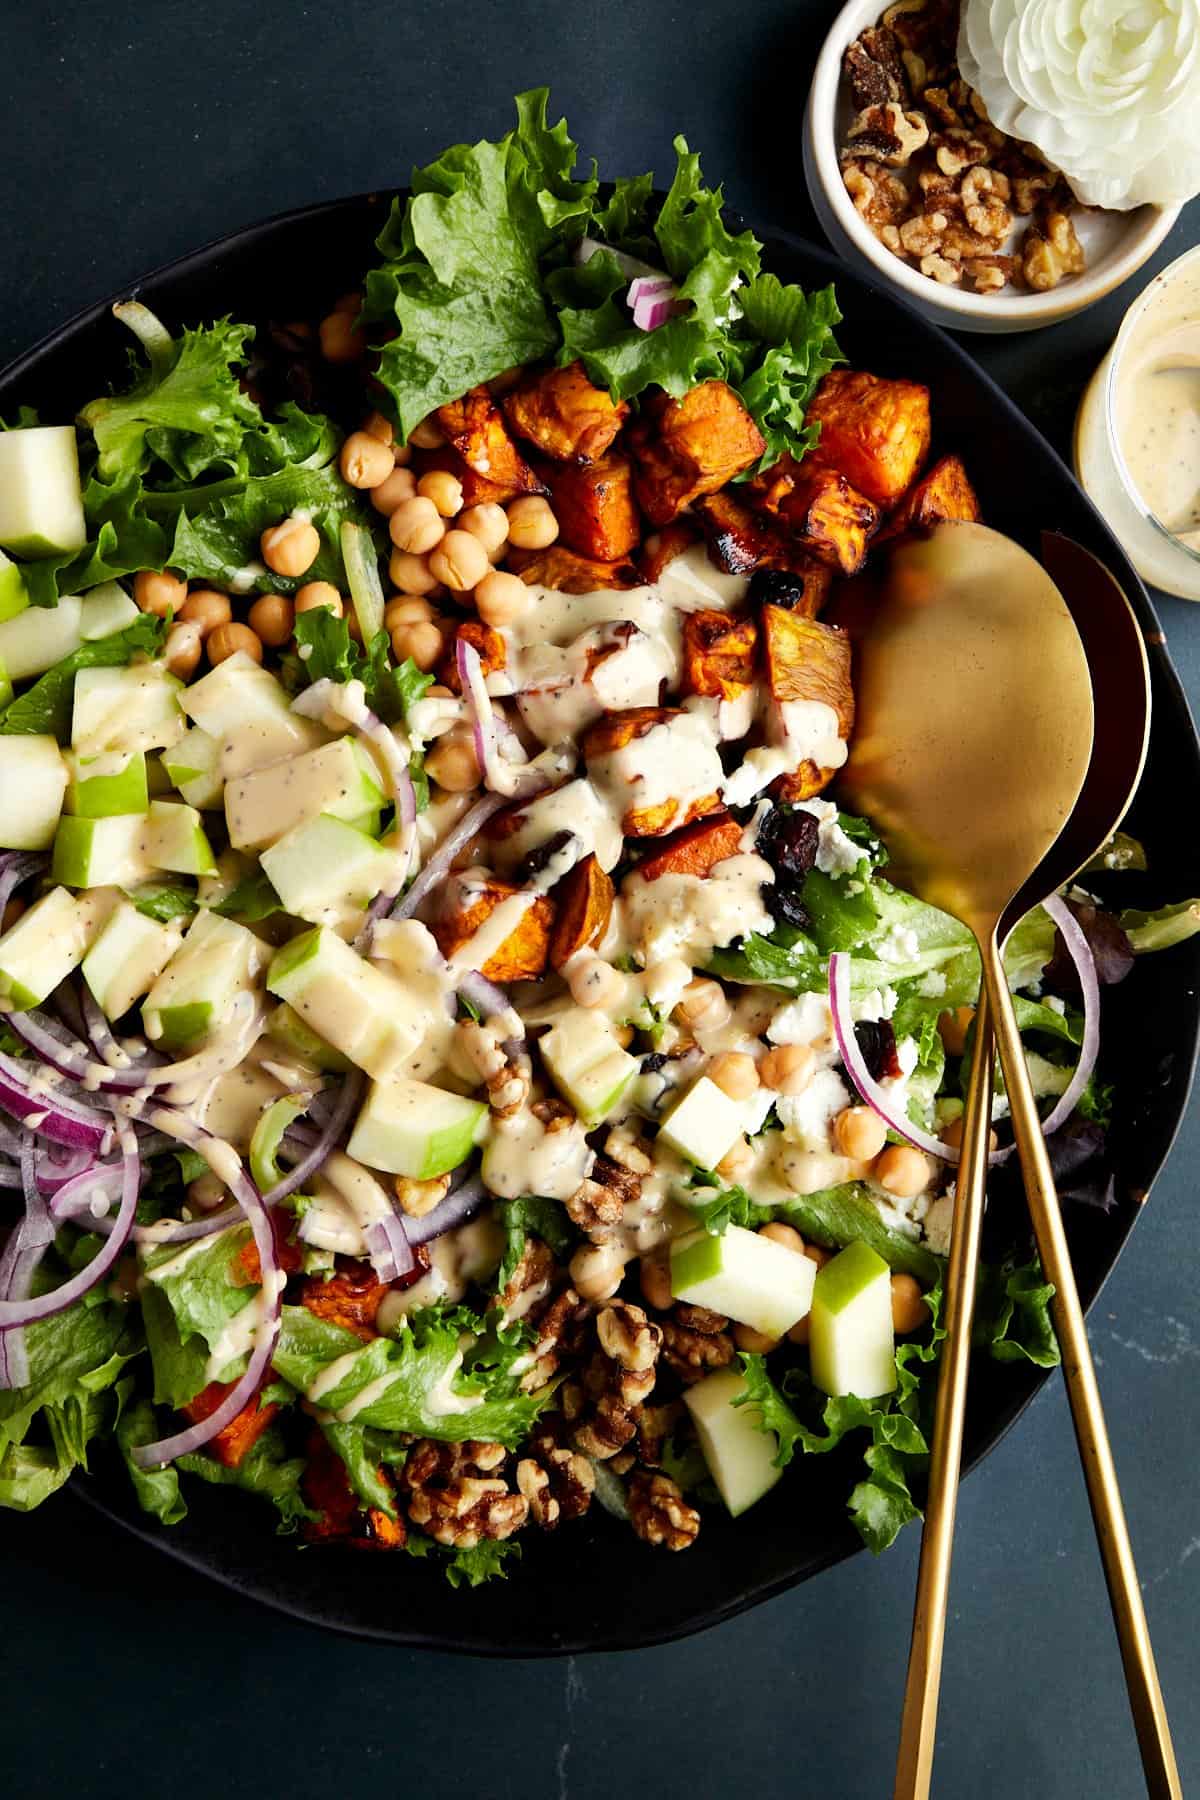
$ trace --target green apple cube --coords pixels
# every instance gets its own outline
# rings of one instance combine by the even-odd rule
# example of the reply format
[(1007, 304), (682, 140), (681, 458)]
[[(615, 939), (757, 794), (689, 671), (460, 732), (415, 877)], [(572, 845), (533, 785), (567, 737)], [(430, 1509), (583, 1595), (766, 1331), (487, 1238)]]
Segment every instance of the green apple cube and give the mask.
[(816, 1278), (810, 1321), (810, 1368), (814, 1385), (831, 1396), (854, 1395), (863, 1399), (877, 1398), (894, 1390), (896, 1383), (895, 1352), (889, 1266), (876, 1251), (857, 1239), (822, 1266)]
[(93, 923), (91, 913), (63, 888), (58, 886), (29, 908), (8, 931), (0, 935), (0, 996), (8, 1010), (25, 1010), (42, 1002), (78, 965), (85, 954)]
[(428, 1031), (428, 1012), (406, 984), (363, 959), (329, 927), (317, 927), (298, 936), (277, 951), (267, 973), (267, 989), (290, 1005), (306, 1026), (361, 1069), (380, 1080), (390, 1075), (420, 1044)]
[(373, 1081), (346, 1148), (349, 1156), (369, 1166), (418, 1180), (429, 1180), (454, 1168), (469, 1156), (487, 1119), (487, 1104), (405, 1077)]
[(288, 913), (316, 924), (341, 925), (352, 923), (380, 892), (398, 890), (402, 880), (397, 852), (383, 848), (376, 839), (345, 821), (324, 813), (293, 828), (260, 855), (260, 862)]
[(0, 623), (24, 611), (31, 604), (20, 567), (0, 550)]
[(276, 678), (240, 650), (185, 690), (180, 702), (189, 719), (221, 744), (221, 771), (225, 780), (325, 743), (326, 735), (318, 724), (292, 711), (287, 693)]
[(216, 873), (217, 863), (197, 810), (186, 804), (155, 799), (150, 803), (145, 836), (146, 854), (151, 868), (182, 873), (198, 877)]
[(6, 709), (14, 696), (14, 689), (12, 681), (10, 680), (2, 662), (0, 662), (0, 709)]
[(92, 754), (103, 750), (136, 751), (174, 746), (186, 729), (178, 698), (184, 685), (158, 662), (120, 667), (83, 668), (75, 677), (71, 744), (82, 754)]
[(239, 995), (251, 989), (265, 962), (265, 946), (247, 928), (204, 909), (194, 919), (182, 942), (151, 987), (141, 1010), (146, 1035), (164, 1048), (176, 1049), (211, 1033), (223, 1023)]
[(612, 1114), (640, 1069), (640, 1060), (627, 1054), (617, 1042), (612, 1022), (600, 1012), (576, 1007), (540, 1040), (540, 1049), (545, 1066), (556, 1086), (589, 1130)]
[(182, 937), (179, 928), (160, 923), (139, 913), (131, 903), (123, 899), (110, 915), (84, 957), (81, 972), (95, 1000), (108, 1019), (117, 1020), (147, 994), (179, 946)]
[(139, 609), (128, 593), (115, 581), (108, 581), (88, 590), (81, 597), (81, 634), (85, 642), (97, 641), (114, 635), (124, 630), (140, 616)]
[(175, 745), (162, 753), (160, 764), (170, 785), (176, 788), (189, 805), (199, 808), (219, 807), (223, 802), (224, 780), (221, 768), (221, 746), (219, 740), (199, 727), (192, 727), (185, 732)]
[(145, 814), (149, 806), (146, 758), (141, 750), (129, 753), (116, 752), (93, 757), (68, 756), (72, 777), (66, 796), (65, 811), (81, 817), (96, 818), (120, 814), (128, 815)]
[(737, 1517), (770, 1491), (780, 1479), (783, 1470), (774, 1463), (780, 1449), (776, 1434), (761, 1427), (761, 1411), (749, 1405), (737, 1407), (733, 1403), (745, 1389), (745, 1377), (738, 1371), (720, 1370), (685, 1390), (683, 1399), (690, 1412), (708, 1469), (731, 1516)]
[(292, 1007), (282, 1002), (272, 1011), (267, 1024), (267, 1034), (277, 1043), (303, 1063), (315, 1069), (328, 1072), (347, 1072), (354, 1066), (349, 1060), (308, 1027)]
[(88, 540), (83, 510), (76, 435), (73, 425), (26, 427), (0, 432), (0, 545), (23, 557), (36, 558), (81, 549)]
[(811, 1259), (753, 1231), (731, 1225), (719, 1237), (701, 1229), (674, 1240), (669, 1255), (672, 1296), (720, 1312), (772, 1338), (780, 1338), (810, 1311), (817, 1270)]
[[(30, 607), (0, 622), (0, 659), (11, 681), (21, 681), (40, 674), (79, 649), (82, 643), (81, 626), (82, 603), (77, 597), (64, 596), (54, 608)], [(9, 434), (0, 432), (0, 442)]]
[(147, 876), (150, 868), (146, 855), (144, 814), (85, 817), (63, 814), (53, 842), (52, 878), (66, 886), (80, 888), (104, 886), (128, 887)]
[(377, 821), (385, 799), (374, 763), (354, 739), (343, 737), (321, 747), (289, 757), (226, 782), (225, 811), (231, 845), (239, 849), (263, 849), (298, 825), (323, 813), (351, 822)]
[(708, 1170), (716, 1168), (744, 1132), (746, 1120), (745, 1103), (732, 1099), (707, 1076), (701, 1076), (662, 1121), (659, 1136), (664, 1142), (698, 1167)]
[(69, 771), (55, 738), (45, 734), (0, 736), (0, 848), (32, 850), (46, 849), (53, 842), (68, 785)]

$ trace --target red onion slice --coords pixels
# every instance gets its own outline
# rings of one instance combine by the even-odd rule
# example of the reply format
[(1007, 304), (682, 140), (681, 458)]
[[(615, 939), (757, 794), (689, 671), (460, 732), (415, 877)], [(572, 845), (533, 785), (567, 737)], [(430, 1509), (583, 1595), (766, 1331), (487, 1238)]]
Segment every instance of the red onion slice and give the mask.
[(41, 854), (7, 853), (0, 857), (0, 916), (4, 910), (17, 887), (45, 866), (45, 859)]
[(415, 1267), (416, 1259), (406, 1222), (394, 1212), (368, 1226), (364, 1234), (371, 1263), (375, 1273), (381, 1281), (390, 1282), (400, 1279)]
[(959, 1152), (914, 1124), (896, 1101), (871, 1074), (855, 1033), (851, 1007), (850, 980), (850, 956), (845, 953), (833, 953), (829, 960), (829, 996), (835, 1031), (842, 1060), (859, 1095), (879, 1116), (889, 1128), (913, 1146), (942, 1161), (957, 1162)]
[(310, 1175), (319, 1170), (344, 1134), (350, 1118), (362, 1097), (366, 1077), (359, 1071), (353, 1071), (345, 1077), (336, 1102), (313, 1145), (297, 1163), (263, 1196), (263, 1204), (268, 1207), (275, 1205), (301, 1188)]
[(493, 777), (498, 751), (498, 739), (493, 705), (487, 690), (480, 657), (473, 645), (460, 636), (456, 645), (456, 666), (473, 729), (476, 756), (486, 785), (495, 788)]
[(1095, 1068), (1099, 1050), (1100, 990), (1095, 960), (1086, 935), (1062, 898), (1056, 895), (1043, 902), (1044, 909), (1059, 929), (1079, 977), (1083, 1001), (1084, 1029), (1078, 1062), (1070, 1082), (1043, 1124), (1043, 1132), (1048, 1137), (1063, 1125), (1075, 1109)]
[(44, 1140), (103, 1154), (112, 1142), (111, 1122), (98, 1113), (60, 1094), (35, 1092), (31, 1087), (36, 1072), (23, 1067), (20, 1062), (0, 1052), (0, 1106), (15, 1119), (25, 1121)]
[(445, 877), (458, 853), (482, 828), (489, 818), (505, 804), (504, 795), (488, 793), (468, 810), (439, 845), (391, 915), (395, 919), (410, 918), (430, 890)]
[(58, 1315), (98, 1284), (118, 1259), (133, 1228), (140, 1181), (140, 1159), (135, 1149), (123, 1147), (122, 1180), (120, 1211), (107, 1241), (88, 1265), (66, 1282), (49, 1293), (20, 1302), (0, 1300), (0, 1329), (21, 1326)]
[(446, 1195), (429, 1213), (418, 1219), (406, 1220), (404, 1227), (410, 1246), (427, 1243), (466, 1222), (479, 1210), (488, 1197), (481, 1177), (475, 1176), (465, 1181)]

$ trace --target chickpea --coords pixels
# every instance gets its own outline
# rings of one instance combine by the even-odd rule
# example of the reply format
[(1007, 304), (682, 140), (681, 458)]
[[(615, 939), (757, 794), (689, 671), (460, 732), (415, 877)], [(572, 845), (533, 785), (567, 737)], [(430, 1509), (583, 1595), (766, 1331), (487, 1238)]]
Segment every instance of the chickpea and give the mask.
[(781, 1221), (771, 1221), (759, 1229), (758, 1235), (765, 1237), (798, 1254), (805, 1254), (805, 1243), (800, 1233), (792, 1227)]
[(810, 1082), (815, 1071), (815, 1056), (810, 1047), (797, 1045), (781, 1045), (770, 1050), (760, 1061), (758, 1067), (759, 1078), (762, 1085), (784, 1095), (793, 1096), (803, 1092)]
[(25, 901), (18, 897), (13, 897), (7, 903), (0, 918), (0, 930), (7, 931), (27, 910)]
[(353, 313), (345, 310), (335, 310), (320, 321), (319, 336), (322, 355), (327, 361), (337, 364), (347, 364), (359, 360), (368, 351), (365, 335), (355, 326)]
[(639, 1266), (639, 1279), (642, 1294), (648, 1305), (656, 1310), (665, 1311), (671, 1307), (672, 1301), (669, 1255), (657, 1252), (641, 1258)]
[(469, 593), (490, 571), (491, 565), (481, 544), (473, 535), (459, 530), (450, 530), (429, 556), (429, 571), (453, 593)]
[(205, 647), (209, 662), (214, 667), (239, 651), (248, 655), (256, 662), (261, 664), (263, 657), (263, 645), (254, 631), (245, 625), (235, 622), (217, 626), (208, 636)]
[(715, 1171), (728, 1183), (739, 1183), (750, 1174), (754, 1167), (755, 1153), (745, 1136), (739, 1137), (718, 1163)]
[[(961, 1148), (964, 1132), (964, 1115), (961, 1114), (943, 1128), (940, 1133), (941, 1141), (952, 1148)], [(989, 1130), (989, 1152), (995, 1151), (998, 1147), (998, 1137), (994, 1130)]]
[(171, 626), (164, 648), (164, 662), (169, 673), (185, 681), (193, 674), (199, 663), (203, 646), (203, 632), (197, 623), (188, 621), (181, 621)]
[(400, 504), (414, 497), (417, 488), (411, 469), (395, 468), (377, 487), (372, 489), (369, 496), (372, 506), (385, 517), (390, 517)]
[(419, 555), (430, 551), (442, 541), (446, 528), (432, 501), (422, 495), (402, 502), (389, 516), (389, 533), (393, 544), (400, 550)]
[(708, 978), (699, 977), (692, 980), (685, 989), (675, 1008), (675, 1012), (685, 1024), (695, 1029), (715, 1029), (726, 1023), (730, 1015), (730, 1007), (723, 990), (718, 983)]
[(395, 587), (405, 594), (431, 596), (442, 592), (441, 585), (429, 570), (427, 558), (404, 551), (394, 549), (389, 560), (389, 576)]
[(891, 1296), (893, 1327), (897, 1335), (906, 1335), (918, 1329), (929, 1318), (929, 1309), (918, 1283), (914, 1277), (906, 1273), (894, 1273), (891, 1277)]
[(431, 500), (442, 517), (449, 518), (456, 516), (463, 508), (463, 484), (453, 475), (443, 470), (432, 470), (420, 477), (417, 483), (417, 494)]
[(419, 596), (401, 594), (392, 597), (386, 604), (383, 617), (384, 626), (390, 634), (399, 625), (433, 620), (435, 616), (433, 607), (429, 601)]
[(320, 608), (330, 610), (337, 619), (344, 616), (344, 603), (341, 595), (331, 583), (324, 581), (316, 581), (302, 585), (296, 592), (294, 598), (294, 609), (296, 615)]
[(422, 449), (436, 449), (444, 446), (446, 441), (435, 414), (430, 414), (415, 427), (408, 435), (408, 445)]
[(310, 521), (294, 517), (288, 517), (276, 525), (268, 528), (261, 534), (260, 548), (263, 559), (273, 572), (289, 578), (295, 578), (304, 574), (316, 558), (320, 549), (320, 536)]
[(206, 638), (213, 628), (232, 620), (232, 608), (228, 596), (215, 590), (201, 588), (191, 591), (178, 613), (179, 619), (198, 625), (201, 638)]
[(811, 1243), (805, 1243), (803, 1254), (816, 1264), (818, 1269), (824, 1266), (834, 1255), (834, 1251), (826, 1247)]
[(432, 699), (453, 699), (457, 698), (451, 689), (439, 683), (435, 683), (426, 690), (426, 697)]
[(351, 434), (344, 440), (339, 457), (339, 467), (344, 480), (356, 489), (375, 489), (393, 473), (395, 465), (394, 455), (389, 445), (380, 441), (378, 437), (363, 430)]
[(413, 452), (410, 443), (393, 444), (394, 455), (397, 468), (404, 467), (411, 463)]
[(361, 430), (390, 448), (394, 445), (394, 428), (392, 422), (376, 409), (364, 420)]
[(609, 1298), (617, 1292), (623, 1278), (624, 1266), (619, 1247), (610, 1243), (598, 1245), (586, 1244), (576, 1251), (569, 1264), (571, 1280), (582, 1299), (597, 1301)]
[(849, 1159), (861, 1162), (871, 1161), (881, 1152), (887, 1142), (887, 1129), (881, 1117), (868, 1106), (851, 1106), (840, 1112), (834, 1122), (834, 1137), (838, 1150)]
[(619, 1004), (625, 993), (626, 985), (624, 977), (602, 957), (585, 952), (572, 958), (567, 973), (568, 986), (575, 1003), (586, 1008), (604, 1008)]
[(217, 1176), (211, 1172), (206, 1172), (188, 1185), (186, 1192), (187, 1200), (190, 1207), (202, 1213), (211, 1212), (225, 1200), (226, 1191), (225, 1186)]
[(746, 1324), (738, 1322), (733, 1325), (733, 1335), (734, 1341), (739, 1350), (749, 1353), (766, 1354), (775, 1349), (781, 1341), (778, 1337), (771, 1337)]
[(759, 1087), (758, 1073), (753, 1057), (741, 1052), (725, 1052), (714, 1057), (708, 1066), (706, 1072), (711, 1080), (733, 1100), (747, 1100)]
[(394, 658), (401, 663), (408, 657), (424, 672), (432, 670), (443, 654), (444, 644), (443, 634), (435, 623), (420, 621), (399, 626), (390, 634)]
[(264, 644), (273, 647), (280, 647), (291, 638), (294, 628), (294, 609), (292, 601), (286, 596), (275, 593), (261, 595), (251, 606), (247, 616), (247, 622)]
[(471, 732), (450, 731), (438, 740), (425, 757), (425, 768), (429, 777), (446, 792), (467, 792), (478, 786), (481, 774)]
[(495, 570), (484, 576), (475, 589), (474, 598), (479, 617), (489, 626), (503, 628), (525, 614), (532, 603), (531, 589), (516, 576), (502, 571)]
[(498, 503), (486, 502), (467, 507), (459, 517), (460, 527), (469, 531), (478, 538), (493, 560), (507, 544), (509, 531), (507, 515)]
[(928, 1160), (922, 1153), (908, 1146), (891, 1146), (882, 1152), (876, 1160), (873, 1171), (875, 1180), (888, 1192), (899, 1198), (911, 1198), (921, 1193), (930, 1181), (930, 1168)]
[(135, 575), (133, 585), (133, 597), (140, 610), (164, 618), (169, 611), (178, 615), (187, 598), (187, 582), (167, 569), (161, 572), (141, 571)]
[(540, 496), (522, 496), (508, 505), (507, 516), (509, 541), (516, 547), (526, 549), (540, 549), (551, 545), (559, 535), (558, 521), (547, 501)]
[(938, 1027), (946, 1053), (953, 1056), (960, 1056), (965, 1052), (967, 1034), (974, 1020), (975, 1008), (967, 1006), (963, 1006), (940, 1013)]

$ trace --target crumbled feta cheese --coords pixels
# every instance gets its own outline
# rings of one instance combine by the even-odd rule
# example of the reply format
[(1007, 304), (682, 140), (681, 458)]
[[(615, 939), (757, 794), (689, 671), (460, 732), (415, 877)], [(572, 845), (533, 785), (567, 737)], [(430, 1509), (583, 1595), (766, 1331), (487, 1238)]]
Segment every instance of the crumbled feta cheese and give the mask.
[(811, 1151), (825, 1151), (831, 1147), (831, 1123), (839, 1113), (853, 1103), (852, 1096), (834, 1069), (826, 1068), (817, 1071), (808, 1085), (800, 1094), (792, 1096), (782, 1095), (776, 1099), (776, 1112), (787, 1140)]
[(910, 963), (918, 957), (920, 949), (919, 939), (915, 931), (897, 924), (892, 926), (882, 940), (872, 946), (876, 960), (895, 965)]
[(937, 970), (931, 970), (916, 983), (916, 991), (925, 998), (939, 998), (945, 994), (947, 983), (945, 974)]
[(853, 1001), (852, 1010), (855, 1020), (862, 1022), (877, 1022), (888, 1019), (892, 1016), (898, 1003), (897, 991), (889, 985), (881, 989), (872, 989), (859, 999)]
[(766, 1035), (773, 1044), (809, 1046), (819, 1051), (835, 1048), (833, 1020), (827, 995), (823, 992), (806, 992), (779, 1008), (767, 1026)]
[(1043, 1004), (1049, 1009), (1055, 1012), (1061, 1016), (1064, 1016), (1066, 1011), (1066, 1002), (1058, 996), (1050, 995), (1045, 997)]
[(924, 1229), (926, 1241), (935, 1253), (943, 1256), (949, 1253), (955, 1202), (955, 1190), (952, 1186), (946, 1193), (931, 1203), (924, 1217)]
[(856, 870), (864, 854), (861, 846), (855, 844), (842, 830), (838, 822), (838, 812), (834, 803), (817, 798), (802, 803), (798, 809), (809, 812), (818, 822), (819, 829), (816, 866), (821, 872), (833, 875), (851, 873)]

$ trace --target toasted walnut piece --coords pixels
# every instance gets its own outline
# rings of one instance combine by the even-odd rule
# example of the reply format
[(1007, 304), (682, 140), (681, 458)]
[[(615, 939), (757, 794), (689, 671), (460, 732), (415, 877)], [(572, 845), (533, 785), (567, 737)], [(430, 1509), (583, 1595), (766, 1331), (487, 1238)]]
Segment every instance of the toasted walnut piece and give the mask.
[(648, 1543), (675, 1551), (686, 1549), (696, 1540), (700, 1527), (700, 1514), (686, 1502), (678, 1485), (661, 1473), (639, 1470), (630, 1479), (628, 1494), (631, 1523), (638, 1536)]
[(900, 241), (905, 251), (915, 258), (942, 254), (945, 235), (951, 222), (946, 214), (939, 210), (926, 213), (921, 213), (903, 223), (899, 228)]
[(975, 258), (992, 254), (997, 249), (994, 241), (980, 235), (962, 220), (951, 217), (942, 236), (940, 249), (942, 254), (952, 261), (960, 261), (968, 257)]
[(1014, 277), (1016, 269), (1015, 258), (999, 257), (969, 259), (962, 265), (964, 278), (973, 291), (980, 293), (1000, 292)]
[(521, 1255), (497, 1303), (508, 1318), (531, 1318), (549, 1296), (557, 1271), (557, 1263), (547, 1244), (533, 1234), (527, 1234)]
[(421, 1438), (411, 1448), (401, 1473), (401, 1485), (409, 1492), (408, 1519), (444, 1546), (470, 1549), (485, 1538), (501, 1540), (513, 1535), (527, 1520), (529, 1504), (523, 1493), (511, 1493), (505, 1480), (488, 1472), (501, 1468), (508, 1454), (502, 1444), (470, 1440), (461, 1444), (448, 1444)]
[(635, 1203), (641, 1196), (642, 1177), (603, 1152), (597, 1155), (591, 1177), (597, 1184), (610, 1190), (620, 1202), (622, 1207)]
[(610, 1130), (604, 1146), (605, 1157), (640, 1178), (653, 1173), (654, 1163), (643, 1142), (630, 1132), (628, 1128), (618, 1126)]
[(909, 203), (908, 191), (902, 179), (877, 160), (853, 158), (843, 166), (843, 180), (857, 210), (869, 226), (877, 232), (903, 218)]
[(937, 121), (945, 128), (961, 127), (963, 123), (961, 113), (953, 101), (949, 90), (945, 86), (926, 85), (920, 96), (922, 106), (934, 115)]
[(545, 1529), (553, 1529), (558, 1523), (580, 1517), (588, 1510), (595, 1487), (595, 1470), (587, 1457), (558, 1443), (553, 1433), (543, 1430), (535, 1433), (530, 1446), (532, 1454), (518, 1462), (516, 1473), (517, 1487), (528, 1501), (534, 1522)]
[(531, 1091), (531, 1076), (522, 1059), (506, 1065), (502, 1071), (488, 1079), (485, 1085), (490, 1109), (499, 1118), (512, 1117), (522, 1109)]
[(636, 1452), (630, 1448), (619, 1452), (607, 1460), (607, 1467), (614, 1474), (622, 1477), (628, 1474), (636, 1465), (638, 1460)]
[(655, 1386), (657, 1360), (662, 1342), (662, 1329), (648, 1319), (643, 1309), (628, 1302), (616, 1301), (607, 1304), (596, 1317), (595, 1351), (581, 1371), (581, 1378), (565, 1383), (560, 1398), (563, 1413), (571, 1428), (571, 1441), (577, 1449), (598, 1460), (606, 1460), (624, 1449), (636, 1435), (635, 1409), (644, 1403)]
[(992, 148), (976, 130), (963, 127), (951, 127), (931, 135), (929, 142), (934, 151), (937, 165), (943, 174), (956, 178), (974, 165), (990, 163)]
[(607, 1241), (623, 1219), (623, 1202), (619, 1193), (588, 1176), (565, 1202), (566, 1210), (571, 1220), (595, 1242)]
[(904, 252), (898, 228), (893, 225), (886, 225), (880, 229), (878, 235), (885, 246), (898, 255), (903, 256)]
[(915, 50), (904, 48), (901, 53), (901, 60), (913, 95), (919, 101), (923, 98), (929, 84), (930, 72), (925, 59)]
[(1065, 276), (1081, 272), (1085, 266), (1084, 254), (1070, 218), (1066, 212), (1046, 208), (1039, 212), (1037, 224), (1029, 227), (1021, 244), (1021, 269), (1025, 281), (1031, 289), (1041, 292), (1053, 290)]
[(688, 1329), (712, 1335), (726, 1329), (730, 1321), (726, 1316), (712, 1309), (680, 1300), (675, 1305), (673, 1316), (678, 1323)]
[(574, 1287), (566, 1287), (553, 1301), (538, 1321), (538, 1335), (531, 1354), (532, 1360), (519, 1382), (524, 1392), (535, 1392), (555, 1375), (564, 1361), (577, 1355), (584, 1345), (587, 1325), (593, 1310), (589, 1302), (583, 1301)]
[(915, 111), (906, 111), (897, 100), (870, 107), (859, 113), (848, 133), (844, 154), (851, 156), (871, 155), (890, 167), (903, 168), (929, 140), (929, 125), (922, 113)]
[(962, 179), (961, 189), (964, 213), (967, 224), (982, 237), (1002, 243), (1012, 227), (1013, 215), (1007, 203), (1011, 195), (1010, 181), (1003, 173), (980, 165), (974, 165)]
[(668, 1365), (685, 1384), (690, 1385), (699, 1380), (708, 1372), (728, 1366), (732, 1361), (734, 1353), (733, 1339), (726, 1331), (704, 1332), (687, 1326), (674, 1317), (663, 1320), (663, 1356)]
[(547, 1135), (552, 1135), (569, 1129), (575, 1124), (576, 1116), (572, 1108), (565, 1102), (555, 1097), (546, 1097), (535, 1102), (530, 1109), (534, 1117), (538, 1119)]
[(662, 1405), (644, 1405), (636, 1409), (638, 1455), (641, 1462), (650, 1467), (656, 1467), (660, 1464), (665, 1447), (683, 1414), (682, 1402), (673, 1401)]
[(450, 1174), (423, 1181), (399, 1175), (394, 1178), (394, 1189), (402, 1210), (410, 1217), (421, 1218), (433, 1210), (449, 1191)]
[(1026, 148), (1013, 146), (1000, 155), (997, 161), (1010, 180), (1010, 198), (1013, 211), (1022, 217), (1032, 214), (1045, 197), (1055, 189), (1058, 177), (1046, 164), (1027, 152)]
[(855, 109), (860, 111), (891, 101), (907, 102), (907, 85), (898, 42), (894, 34), (884, 26), (867, 27), (846, 49), (843, 59), (843, 70), (849, 85)]
[(960, 285), (962, 273), (960, 265), (937, 253), (931, 253), (920, 258), (919, 269), (921, 274), (938, 282), (943, 285), (951, 286)]
[(640, 1373), (653, 1367), (662, 1344), (662, 1329), (650, 1321), (643, 1309), (631, 1303), (615, 1300), (602, 1306), (596, 1317), (597, 1338), (604, 1352), (625, 1370)]
[(948, 214), (959, 209), (960, 197), (954, 178), (945, 175), (936, 165), (923, 168), (917, 173), (917, 185), (924, 200), (926, 211), (942, 210)]

